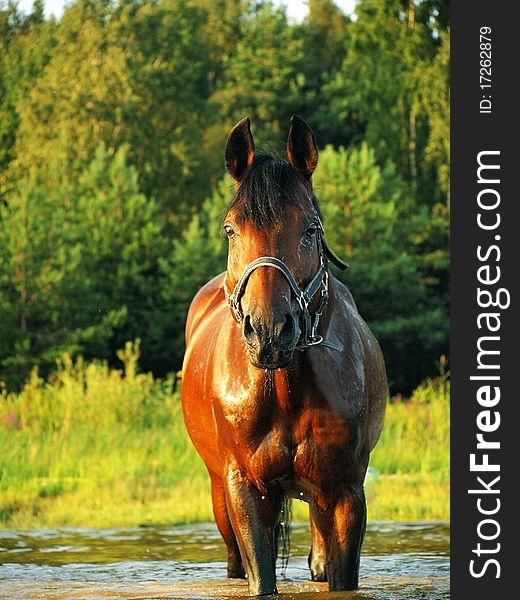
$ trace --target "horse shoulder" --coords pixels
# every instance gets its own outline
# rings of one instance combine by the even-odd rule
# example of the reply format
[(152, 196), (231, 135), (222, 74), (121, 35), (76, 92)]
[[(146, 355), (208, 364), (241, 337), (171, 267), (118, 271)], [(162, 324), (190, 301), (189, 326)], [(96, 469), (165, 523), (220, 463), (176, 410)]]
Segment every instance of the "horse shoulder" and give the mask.
[(357, 343), (360, 347), (361, 351), (361, 358), (368, 362), (375, 361), (377, 364), (382, 356), (380, 347), (374, 335), (365, 321), (360, 314), (353, 296), (348, 287), (338, 280), (335, 280), (336, 293), (340, 300), (343, 306), (342, 314), (347, 319), (347, 335), (354, 336)]
[(357, 306), (353, 296), (350, 290), (344, 283), (337, 279), (338, 278), (333, 277), (334, 285), (336, 291), (340, 296), (350, 307), (353, 311), (358, 312)]
[(186, 326), (186, 346), (188, 346), (195, 332), (208, 315), (217, 309), (222, 307), (225, 300), (223, 285), (225, 276), (225, 273), (221, 273), (205, 284), (197, 293), (193, 299), (188, 312)]
[(372, 450), (380, 436), (383, 426), (388, 390), (384, 360), (380, 345), (367, 324), (360, 315), (353, 297), (349, 289), (342, 283), (335, 280), (337, 292), (344, 303), (344, 313), (349, 323), (348, 329), (351, 343), (355, 341), (358, 350), (359, 368), (362, 369), (367, 412), (368, 440), (369, 449)]
[(186, 351), (184, 356), (181, 395), (184, 418), (188, 433), (195, 447), (212, 473), (220, 472), (221, 467), (216, 426), (213, 413), (211, 383), (215, 357), (215, 346), (222, 324), (226, 319), (230, 319), (223, 289), (224, 272), (211, 280), (202, 287), (195, 296), (189, 309), (186, 326)]

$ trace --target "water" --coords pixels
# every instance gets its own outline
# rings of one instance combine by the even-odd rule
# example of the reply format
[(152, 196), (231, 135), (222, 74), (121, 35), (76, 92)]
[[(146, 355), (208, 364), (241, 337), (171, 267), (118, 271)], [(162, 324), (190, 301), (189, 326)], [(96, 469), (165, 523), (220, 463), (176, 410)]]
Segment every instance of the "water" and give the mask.
[[(244, 581), (226, 579), (225, 548), (214, 523), (184, 526), (125, 529), (89, 529), (67, 528), (43, 530), (0, 530), (0, 599), (18, 600), (43, 599), (53, 600), (162, 599), (214, 599), (247, 596), (247, 587)], [(402, 523), (372, 522), (368, 527), (361, 562), (359, 592), (328, 594), (326, 584), (310, 582), (307, 561), (310, 539), (308, 524), (293, 524), (291, 534), (291, 557), (285, 577), (279, 577), (280, 600), (333, 600), (447, 600), (449, 596), (449, 524), (440, 522), (424, 522)]]

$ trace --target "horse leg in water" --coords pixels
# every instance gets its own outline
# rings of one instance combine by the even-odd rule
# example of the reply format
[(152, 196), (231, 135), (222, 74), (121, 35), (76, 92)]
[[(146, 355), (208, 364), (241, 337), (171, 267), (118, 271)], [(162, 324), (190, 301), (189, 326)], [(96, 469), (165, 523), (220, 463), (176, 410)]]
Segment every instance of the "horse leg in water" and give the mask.
[[(358, 588), (359, 564), (361, 548), (366, 528), (366, 505), (363, 484), (349, 486), (333, 505), (328, 504), (326, 509), (321, 509), (318, 505), (313, 511), (316, 524), (325, 541), (326, 573), (330, 591), (353, 590)], [(326, 498), (319, 499), (318, 504), (322, 506), (326, 506)]]
[(323, 582), (327, 580), (326, 571), (325, 544), (324, 540), (314, 521), (312, 514), (312, 510), (310, 510), (311, 540), (311, 548), (308, 559), (309, 568), (310, 568), (312, 581), (316, 581)]
[(275, 577), (276, 550), (275, 536), (282, 505), (282, 497), (267, 492), (263, 493), (248, 480), (243, 472), (237, 465), (228, 467), (225, 483), (226, 501), (229, 517), (235, 533), (247, 576), (250, 595), (263, 595), (277, 593)]
[(218, 528), (227, 548), (228, 559), (227, 566), (227, 572), (228, 578), (245, 578), (245, 574), (236, 537), (229, 518), (226, 503), (224, 486), (222, 480), (217, 476), (209, 471), (211, 482), (211, 492), (214, 517)]

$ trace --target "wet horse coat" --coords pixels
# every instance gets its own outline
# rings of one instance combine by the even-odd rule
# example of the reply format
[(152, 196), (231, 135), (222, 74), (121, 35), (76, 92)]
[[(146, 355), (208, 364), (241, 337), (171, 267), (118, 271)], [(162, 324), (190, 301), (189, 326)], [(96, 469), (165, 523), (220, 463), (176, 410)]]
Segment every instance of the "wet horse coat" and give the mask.
[[(283, 499), (288, 496), (309, 502), (313, 542), (309, 562), (313, 580), (328, 580), (330, 590), (356, 589), (358, 582), (359, 558), (366, 525), (366, 511), (363, 483), (370, 454), (382, 430), (387, 390), (384, 363), (378, 344), (360, 315), (348, 289), (328, 273), (326, 243), (323, 237), (318, 207), (312, 192), (311, 176), (317, 163), (317, 152), (313, 134), (301, 119), (293, 117), (288, 143), (288, 163), (267, 157), (256, 157), (248, 119), (241, 121), (230, 134), (226, 150), (226, 166), (236, 181), (237, 194), (223, 221), (229, 240), (228, 270), (205, 285), (194, 298), (188, 316), (182, 390), (183, 409), (187, 429), (210, 474), (214, 515), (228, 550), (228, 576), (247, 577), (251, 595), (275, 593), (276, 533)], [(308, 315), (316, 326), (313, 337), (305, 330), (302, 302), (297, 300), (295, 287), (277, 264), (285, 264), (299, 289), (304, 291), (323, 264), (326, 275), (308, 302)], [(253, 269), (237, 292), (241, 276), (259, 256), (276, 259)], [(236, 311), (227, 302), (233, 291)]]

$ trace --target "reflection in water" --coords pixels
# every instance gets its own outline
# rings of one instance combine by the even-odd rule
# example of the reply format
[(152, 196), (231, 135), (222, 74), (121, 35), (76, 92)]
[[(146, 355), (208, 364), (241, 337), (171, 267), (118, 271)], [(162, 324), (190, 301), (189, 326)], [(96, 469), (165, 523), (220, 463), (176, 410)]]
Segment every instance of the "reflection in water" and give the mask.
[[(248, 595), (245, 581), (226, 580), (225, 547), (214, 524), (198, 524), (186, 526), (104, 530), (68, 528), (53, 530), (0, 530), (0, 599), (45, 598), (49, 600), (127, 598), (181, 598), (186, 599), (238, 597)], [(280, 575), (280, 600), (320, 598), (360, 600), (444, 600), (449, 598), (449, 526), (445, 523), (384, 523), (369, 524), (362, 555), (360, 590), (356, 592), (328, 594), (326, 584), (310, 583), (306, 557), (311, 542), (307, 524), (293, 524), (291, 532), (291, 557), (285, 577)]]

